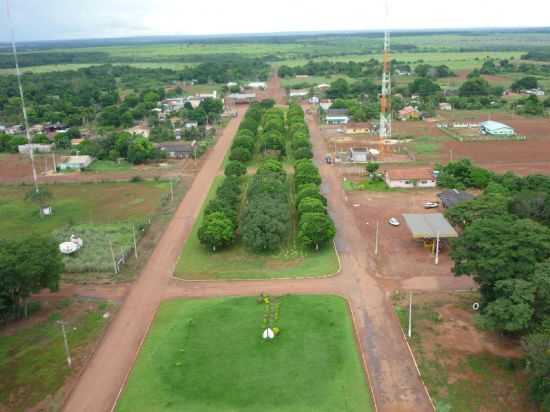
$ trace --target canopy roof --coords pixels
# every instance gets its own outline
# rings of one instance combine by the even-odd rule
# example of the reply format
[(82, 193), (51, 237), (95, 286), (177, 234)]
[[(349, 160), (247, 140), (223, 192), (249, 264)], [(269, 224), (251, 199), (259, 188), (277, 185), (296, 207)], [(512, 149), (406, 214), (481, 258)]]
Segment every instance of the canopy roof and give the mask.
[(412, 233), (414, 239), (434, 239), (439, 235), (440, 238), (455, 238), (459, 235), (441, 213), (434, 213), (430, 214), (402, 214), (407, 224)]

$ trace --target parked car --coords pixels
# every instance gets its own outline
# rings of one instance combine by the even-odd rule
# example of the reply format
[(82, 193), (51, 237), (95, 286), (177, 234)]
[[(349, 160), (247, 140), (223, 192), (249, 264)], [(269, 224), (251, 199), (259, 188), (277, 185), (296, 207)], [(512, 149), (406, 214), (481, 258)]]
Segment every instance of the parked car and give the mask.
[(400, 222), (395, 218), (393, 217), (388, 220), (388, 222), (389, 224), (395, 227), (400, 226)]
[(424, 203), (424, 207), (425, 209), (429, 209), (438, 208), (439, 206), (439, 202), (435, 202), (427, 201)]
[(332, 164), (332, 156), (329, 154), (328, 153), (325, 157), (325, 160), (327, 164)]

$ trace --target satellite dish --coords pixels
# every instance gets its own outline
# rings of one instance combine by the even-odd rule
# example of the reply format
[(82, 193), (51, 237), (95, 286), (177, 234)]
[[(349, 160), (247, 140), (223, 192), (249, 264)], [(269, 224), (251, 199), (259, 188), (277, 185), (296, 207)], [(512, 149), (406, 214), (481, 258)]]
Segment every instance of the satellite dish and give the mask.
[(478, 311), (480, 307), (480, 304), (477, 302), (475, 302), (472, 306), (472, 307), (474, 311)]
[(262, 335), (263, 339), (269, 340), (274, 339), (275, 335), (275, 334), (271, 328), (267, 328), (263, 333)]

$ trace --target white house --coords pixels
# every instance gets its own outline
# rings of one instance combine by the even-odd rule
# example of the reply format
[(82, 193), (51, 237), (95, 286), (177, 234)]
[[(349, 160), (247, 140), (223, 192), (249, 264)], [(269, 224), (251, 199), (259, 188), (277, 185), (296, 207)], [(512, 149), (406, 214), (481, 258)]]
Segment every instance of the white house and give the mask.
[(531, 95), (539, 97), (545, 96), (545, 94), (544, 90), (543, 90), (539, 88), (535, 89), (532, 89), (524, 90), (521, 92), (527, 95)]
[(32, 149), (34, 153), (50, 153), (54, 147), (54, 144), (35, 144), (37, 143), (32, 144), (18, 145), (18, 152), (21, 154), (30, 154), (30, 153)]
[(323, 83), (316, 86), (319, 90), (326, 90), (330, 88), (330, 84)]
[(449, 103), (445, 102), (441, 102), (439, 105), (439, 109), (442, 111), (452, 111), (452, 105)]
[(79, 156), (71, 156), (64, 162), (58, 165), (58, 166), (61, 171), (70, 170), (81, 170), (86, 168), (92, 163), (94, 159), (90, 156), (86, 155), (81, 155)]
[(348, 114), (350, 112), (346, 109), (331, 109), (333, 110), (328, 110), (325, 119), (327, 124), (332, 125), (342, 125), (350, 123), (350, 118)]
[(487, 121), (480, 124), (480, 132), (485, 135), (502, 136), (512, 136), (516, 134), (513, 128), (509, 126), (499, 122), (493, 121)]
[(268, 87), (267, 86), (266, 82), (251, 82), (249, 83), (248, 84), (248, 88), (253, 89), (257, 89), (264, 90)]
[(289, 92), (289, 97), (305, 97), (309, 94), (309, 90), (305, 89), (291, 89)]
[(212, 92), (208, 93), (200, 93), (195, 96), (202, 100), (209, 98), (214, 99), (218, 98), (217, 97), (217, 90), (213, 90)]
[(406, 169), (399, 169), (387, 170), (385, 174), (385, 181), (388, 187), (393, 188), (435, 188), (437, 183), (432, 168), (408, 168)]

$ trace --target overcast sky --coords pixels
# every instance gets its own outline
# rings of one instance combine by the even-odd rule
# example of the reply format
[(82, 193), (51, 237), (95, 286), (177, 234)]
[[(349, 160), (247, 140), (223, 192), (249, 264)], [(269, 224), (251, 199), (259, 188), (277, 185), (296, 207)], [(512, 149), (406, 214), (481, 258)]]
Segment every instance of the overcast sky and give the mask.
[[(369, 0), (345, 0), (333, 1), (313, 0), (279, 0), (270, 2), (247, 0), (211, 0), (207, 1), (185, 0), (10, 0), (17, 41), (156, 35), (197, 35), (210, 34), (345, 30), (375, 30), (383, 27), (384, 2)], [(408, 29), (480, 27), (521, 27), (550, 26), (550, 0), (458, 0), (390, 0), (391, 10), (390, 24), (393, 28)], [(0, 21), (0, 41), (9, 40), (6, 11), (2, 0), (2, 9)]]

